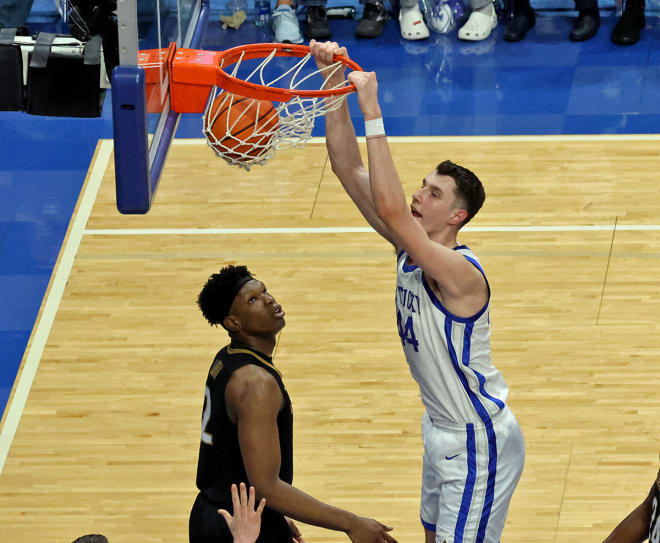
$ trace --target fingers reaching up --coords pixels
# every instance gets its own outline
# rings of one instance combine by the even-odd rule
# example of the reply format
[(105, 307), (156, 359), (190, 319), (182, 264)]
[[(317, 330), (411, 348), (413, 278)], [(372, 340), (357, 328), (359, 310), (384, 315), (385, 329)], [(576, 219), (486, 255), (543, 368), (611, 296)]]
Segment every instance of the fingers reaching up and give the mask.
[(263, 497), (255, 511), (256, 493), (254, 487), (250, 487), (248, 497), (248, 492), (244, 483), (240, 483), (240, 496), (236, 484), (231, 486), (232, 501), (234, 516), (222, 508), (218, 511), (226, 521), (234, 539), (234, 543), (254, 543), (258, 537), (260, 529), (262, 512), (265, 506), (266, 501)]

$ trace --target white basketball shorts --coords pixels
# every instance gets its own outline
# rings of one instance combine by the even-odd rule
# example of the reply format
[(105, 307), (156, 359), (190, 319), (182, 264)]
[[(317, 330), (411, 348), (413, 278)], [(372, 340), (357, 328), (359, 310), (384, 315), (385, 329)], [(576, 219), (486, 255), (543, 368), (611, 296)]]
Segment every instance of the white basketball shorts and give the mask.
[(506, 407), (487, 424), (454, 425), (432, 421), (426, 412), (421, 423), (424, 446), (422, 485), (421, 519), (425, 529), (436, 532), (435, 543), (498, 543), (504, 527), (510, 501), (523, 470), (525, 451), (524, 439), (520, 427), (510, 408)]

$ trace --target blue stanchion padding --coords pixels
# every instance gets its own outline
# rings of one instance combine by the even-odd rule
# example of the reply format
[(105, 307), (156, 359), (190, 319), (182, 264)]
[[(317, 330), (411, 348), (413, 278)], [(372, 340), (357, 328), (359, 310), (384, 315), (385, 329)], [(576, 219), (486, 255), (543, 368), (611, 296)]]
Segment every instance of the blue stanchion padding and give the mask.
[(131, 214), (144, 214), (150, 210), (152, 192), (149, 180), (148, 141), (145, 84), (145, 74), (143, 69), (139, 67), (118, 66), (113, 70), (112, 79), (113, 129), (115, 156), (116, 201), (118, 210), (122, 213)]

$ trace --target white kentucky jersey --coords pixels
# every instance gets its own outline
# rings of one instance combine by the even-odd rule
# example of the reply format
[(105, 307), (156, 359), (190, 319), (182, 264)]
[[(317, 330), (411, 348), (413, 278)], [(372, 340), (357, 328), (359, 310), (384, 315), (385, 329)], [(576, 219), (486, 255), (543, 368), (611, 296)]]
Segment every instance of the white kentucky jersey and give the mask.
[[(491, 363), (489, 306), (490, 292), (485, 306), (472, 317), (464, 318), (453, 315), (436, 297), (421, 268), (407, 262), (408, 254), (402, 250), (398, 255), (396, 301), (397, 323), (405, 355), (413, 377), (420, 387), (422, 401), (431, 419), (456, 424), (480, 422), (486, 424), (505, 407), (508, 388), (501, 374)], [(486, 277), (481, 265), (467, 246), (459, 246), (454, 249), (460, 253)]]

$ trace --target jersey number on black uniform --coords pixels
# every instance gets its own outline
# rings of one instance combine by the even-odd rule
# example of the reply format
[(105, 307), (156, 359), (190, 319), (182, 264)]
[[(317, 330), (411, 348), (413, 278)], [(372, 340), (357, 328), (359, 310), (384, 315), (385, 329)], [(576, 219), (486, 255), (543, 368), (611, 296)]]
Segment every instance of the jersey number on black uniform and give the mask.
[(206, 386), (205, 391), (205, 397), (203, 413), (202, 418), (202, 424), (201, 441), (208, 445), (213, 445), (213, 435), (206, 431), (208, 424), (211, 418), (211, 394), (210, 390), (208, 386)]

